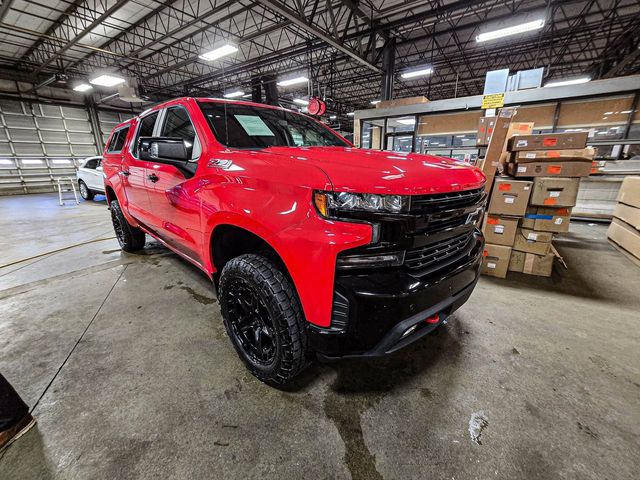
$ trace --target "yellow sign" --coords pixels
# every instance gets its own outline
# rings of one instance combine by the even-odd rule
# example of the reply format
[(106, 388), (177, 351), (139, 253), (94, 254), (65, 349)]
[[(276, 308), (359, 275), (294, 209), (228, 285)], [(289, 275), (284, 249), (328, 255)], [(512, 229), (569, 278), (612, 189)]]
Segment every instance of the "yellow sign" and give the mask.
[(482, 109), (487, 109), (500, 108), (504, 106), (504, 93), (495, 94), (485, 95), (483, 97), (482, 105)]

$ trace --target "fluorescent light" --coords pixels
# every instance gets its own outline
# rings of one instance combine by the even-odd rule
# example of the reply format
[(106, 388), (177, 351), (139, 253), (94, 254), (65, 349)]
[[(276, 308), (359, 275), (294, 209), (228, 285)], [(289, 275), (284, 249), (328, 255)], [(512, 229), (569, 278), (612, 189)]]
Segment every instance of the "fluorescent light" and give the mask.
[(590, 77), (581, 77), (583, 78), (578, 78), (566, 80), (556, 81), (551, 82), (544, 85), (544, 87), (551, 87), (564, 86), (580, 84), (589, 82), (591, 80)]
[(308, 82), (308, 78), (303, 76), (299, 77), (297, 77), (277, 82), (277, 86), (285, 87), (289, 86)]
[(298, 105), (308, 106), (309, 102), (306, 100), (298, 98), (294, 98), (293, 101), (295, 103), (300, 104)]
[(335, 115), (330, 115), (329, 119), (332, 120), (338, 119), (337, 118), (337, 116)]
[(374, 100), (370, 102), (370, 104), (375, 105), (376, 105), (382, 101), (380, 100)]
[(345, 115), (350, 116), (354, 116), (355, 114), (355, 112), (349, 112)]
[(53, 159), (52, 162), (54, 164), (69, 164), (70, 162), (70, 160), (62, 159)]
[(537, 20), (493, 31), (482, 33), (476, 36), (476, 42), (481, 42), (518, 34), (540, 29), (545, 25), (545, 19), (539, 19)]
[(234, 98), (241, 97), (245, 95), (243, 91), (239, 90), (235, 91), (233, 91), (223, 94), (224, 98)]
[(75, 91), (81, 92), (85, 92), (92, 89), (93, 87), (89, 84), (85, 83), (81, 83), (77, 85), (72, 89)]
[(401, 74), (401, 77), (405, 79), (415, 78), (416, 77), (429, 75), (433, 73), (433, 69), (430, 67), (426, 67), (428, 68), (422, 68), (417, 70), (409, 71), (405, 72)]
[(238, 49), (235, 45), (229, 44), (225, 44), (212, 50), (199, 55), (199, 58), (206, 61), (213, 61), (223, 57), (234, 53), (238, 51)]
[(42, 162), (41, 160), (29, 159), (23, 159), (20, 161), (24, 164), (41, 164)]
[(112, 87), (124, 83), (125, 79), (121, 77), (113, 75), (104, 74), (97, 77), (89, 80), (91, 84), (105, 87)]
[(414, 125), (415, 123), (415, 119), (401, 119), (396, 121), (399, 123), (405, 125)]
[(5, 165), (13, 165), (14, 163), (13, 161), (5, 159), (0, 159), (0, 164)]

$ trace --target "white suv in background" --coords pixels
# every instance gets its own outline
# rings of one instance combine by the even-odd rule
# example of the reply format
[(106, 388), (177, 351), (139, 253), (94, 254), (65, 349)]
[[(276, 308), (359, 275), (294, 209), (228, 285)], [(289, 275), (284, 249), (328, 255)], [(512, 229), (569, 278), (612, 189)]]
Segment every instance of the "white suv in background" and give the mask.
[(92, 200), (95, 194), (104, 194), (105, 191), (104, 182), (105, 175), (101, 164), (102, 160), (102, 156), (95, 156), (84, 159), (77, 171), (77, 179), (80, 193), (83, 199), (88, 200)]

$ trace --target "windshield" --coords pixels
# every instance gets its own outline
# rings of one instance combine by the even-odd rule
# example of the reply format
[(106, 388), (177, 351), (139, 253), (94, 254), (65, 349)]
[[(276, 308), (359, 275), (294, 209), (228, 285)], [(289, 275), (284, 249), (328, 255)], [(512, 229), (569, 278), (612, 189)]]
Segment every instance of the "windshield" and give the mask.
[(234, 148), (251, 149), (258, 149), (276, 146), (349, 146), (345, 141), (317, 122), (301, 115), (286, 111), (249, 105), (230, 104), (207, 102), (200, 102), (199, 104), (217, 140), (223, 145)]

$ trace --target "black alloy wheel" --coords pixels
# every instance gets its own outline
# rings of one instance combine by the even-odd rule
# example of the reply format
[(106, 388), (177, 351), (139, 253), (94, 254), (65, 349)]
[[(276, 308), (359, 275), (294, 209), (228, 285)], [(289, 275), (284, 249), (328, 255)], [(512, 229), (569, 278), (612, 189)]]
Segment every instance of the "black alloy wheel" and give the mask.
[(229, 285), (229, 299), (227, 305), (230, 325), (243, 350), (252, 362), (265, 366), (273, 364), (278, 346), (274, 327), (265, 303), (251, 286), (243, 278), (234, 278)]
[(145, 246), (146, 238), (144, 231), (130, 225), (125, 218), (118, 201), (114, 200), (110, 203), (109, 207), (111, 214), (112, 223), (116, 237), (122, 250), (130, 252), (142, 249)]
[(228, 261), (221, 272), (219, 286), (219, 301), (226, 331), (238, 355), (250, 372), (260, 380), (272, 386), (281, 386), (289, 382), (308, 365), (307, 325), (295, 288), (284, 270), (284, 266), (262, 255), (252, 254), (243, 254)]

